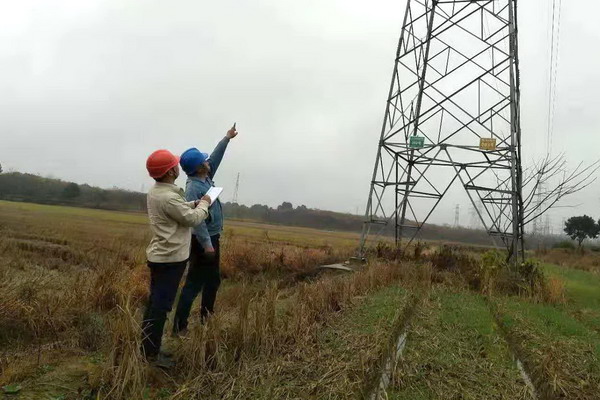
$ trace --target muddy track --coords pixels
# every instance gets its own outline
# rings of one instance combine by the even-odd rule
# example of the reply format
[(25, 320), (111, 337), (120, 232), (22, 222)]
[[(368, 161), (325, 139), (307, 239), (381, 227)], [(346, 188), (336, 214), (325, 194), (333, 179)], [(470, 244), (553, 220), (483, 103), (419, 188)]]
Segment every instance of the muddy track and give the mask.
[(501, 313), (495, 303), (487, 297), (485, 297), (486, 302), (503, 338), (507, 343), (514, 359), (522, 375), (525, 382), (530, 389), (534, 398), (541, 400), (552, 400), (558, 398), (549, 385), (550, 379), (543, 372), (540, 366), (532, 358), (530, 354), (521, 346), (518, 338), (514, 332), (504, 324), (501, 317)]
[(404, 349), (410, 324), (418, 308), (424, 299), (429, 294), (425, 290), (421, 290), (412, 295), (409, 301), (402, 311), (400, 311), (393, 326), (393, 330), (388, 344), (382, 353), (379, 362), (379, 367), (372, 376), (367, 377), (365, 387), (362, 398), (368, 400), (377, 400), (387, 398), (386, 393), (387, 388), (390, 382), (398, 360)]

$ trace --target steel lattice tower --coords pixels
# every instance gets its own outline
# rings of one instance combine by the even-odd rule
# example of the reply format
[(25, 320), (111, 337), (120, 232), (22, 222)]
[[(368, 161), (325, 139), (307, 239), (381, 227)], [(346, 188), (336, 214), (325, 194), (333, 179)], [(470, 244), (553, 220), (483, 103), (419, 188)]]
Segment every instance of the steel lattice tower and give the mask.
[(237, 175), (235, 187), (232, 200), (232, 203), (237, 204), (238, 202), (239, 189), (240, 179), (240, 173), (237, 174)]
[(479, 218), (495, 244), (506, 246), (511, 256), (523, 252), (523, 220), (519, 75), (517, 24), (517, 0), (407, 0), (407, 7), (397, 51), (371, 186), (360, 248), (361, 256), (368, 238), (382, 234), (394, 235), (398, 246), (404, 236), (408, 243), (414, 239), (453, 184), (462, 184)]

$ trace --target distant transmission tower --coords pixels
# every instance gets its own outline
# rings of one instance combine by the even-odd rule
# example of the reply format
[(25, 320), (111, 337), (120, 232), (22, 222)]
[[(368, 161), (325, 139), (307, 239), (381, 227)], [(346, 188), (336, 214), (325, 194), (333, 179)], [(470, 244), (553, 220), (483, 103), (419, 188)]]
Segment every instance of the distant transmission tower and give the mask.
[[(542, 225), (541, 227), (540, 220), (541, 216), (536, 218), (533, 221), (532, 234), (535, 236), (540, 236), (542, 233)], [(535, 195), (536, 197), (536, 206), (540, 208), (542, 207), (542, 201), (543, 203), (542, 197), (543, 187), (542, 183), (541, 183), (537, 186)]]
[[(551, 234), (550, 223), (550, 216), (546, 213), (539, 216), (533, 220), (532, 234), (536, 236), (547, 236)], [(547, 193), (546, 189), (546, 185), (544, 182), (540, 182), (537, 186), (535, 195), (536, 197), (536, 202), (535, 206), (540, 209), (544, 209), (544, 198)]]
[(235, 187), (233, 194), (233, 196), (232, 203), (237, 204), (238, 202), (239, 189), (240, 177), (240, 173), (238, 173), (237, 176)]
[[(371, 185), (360, 249), (361, 256), (366, 242), (370, 237), (382, 234), (392, 234), (399, 246), (404, 236), (409, 244), (416, 236), (454, 183), (460, 183), (466, 191), (483, 225), (496, 245), (504, 244), (514, 262), (517, 254), (523, 254), (523, 221), (519, 73), (516, 0), (408, 0), (403, 26), (396, 54), (394, 67)], [(484, 205), (481, 212), (476, 208), (478, 200)]]
[(479, 216), (483, 211), (483, 206), (481, 202), (477, 202), (477, 206), (475, 208), (475, 206), (471, 204), (470, 206), (469, 217), (470, 219), (469, 224), (470, 228), (475, 229), (479, 229), (482, 227), (481, 222), (481, 220)]
[(546, 214), (544, 217), (543, 235), (548, 236), (552, 234), (553, 234), (551, 226), (551, 220), (549, 214)]
[(460, 223), (460, 206), (458, 203), (455, 208), (454, 226), (456, 228), (458, 228)]

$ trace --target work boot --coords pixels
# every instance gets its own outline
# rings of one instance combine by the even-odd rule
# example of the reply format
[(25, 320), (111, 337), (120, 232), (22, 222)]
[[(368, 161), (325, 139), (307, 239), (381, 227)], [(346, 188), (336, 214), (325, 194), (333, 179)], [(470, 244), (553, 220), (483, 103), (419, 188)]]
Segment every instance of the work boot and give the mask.
[(181, 330), (173, 331), (173, 336), (176, 338), (180, 339), (185, 340), (189, 339), (190, 335), (190, 333), (187, 328)]
[(165, 354), (161, 352), (157, 356), (149, 358), (148, 360), (150, 364), (150, 365), (163, 369), (170, 369), (174, 367), (175, 366), (175, 362), (172, 357)]

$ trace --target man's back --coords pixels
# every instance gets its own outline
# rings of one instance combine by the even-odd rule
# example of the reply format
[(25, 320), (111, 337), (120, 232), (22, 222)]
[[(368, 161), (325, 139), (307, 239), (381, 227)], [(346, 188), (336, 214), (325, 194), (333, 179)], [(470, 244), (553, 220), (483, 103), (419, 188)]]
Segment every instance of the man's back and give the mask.
[(173, 184), (157, 182), (149, 191), (147, 197), (148, 215), (153, 236), (146, 252), (148, 261), (164, 263), (185, 261), (189, 256), (191, 227), (201, 223), (208, 213), (208, 203), (203, 201), (199, 203), (197, 209), (193, 209), (193, 202), (185, 202), (183, 190)]

